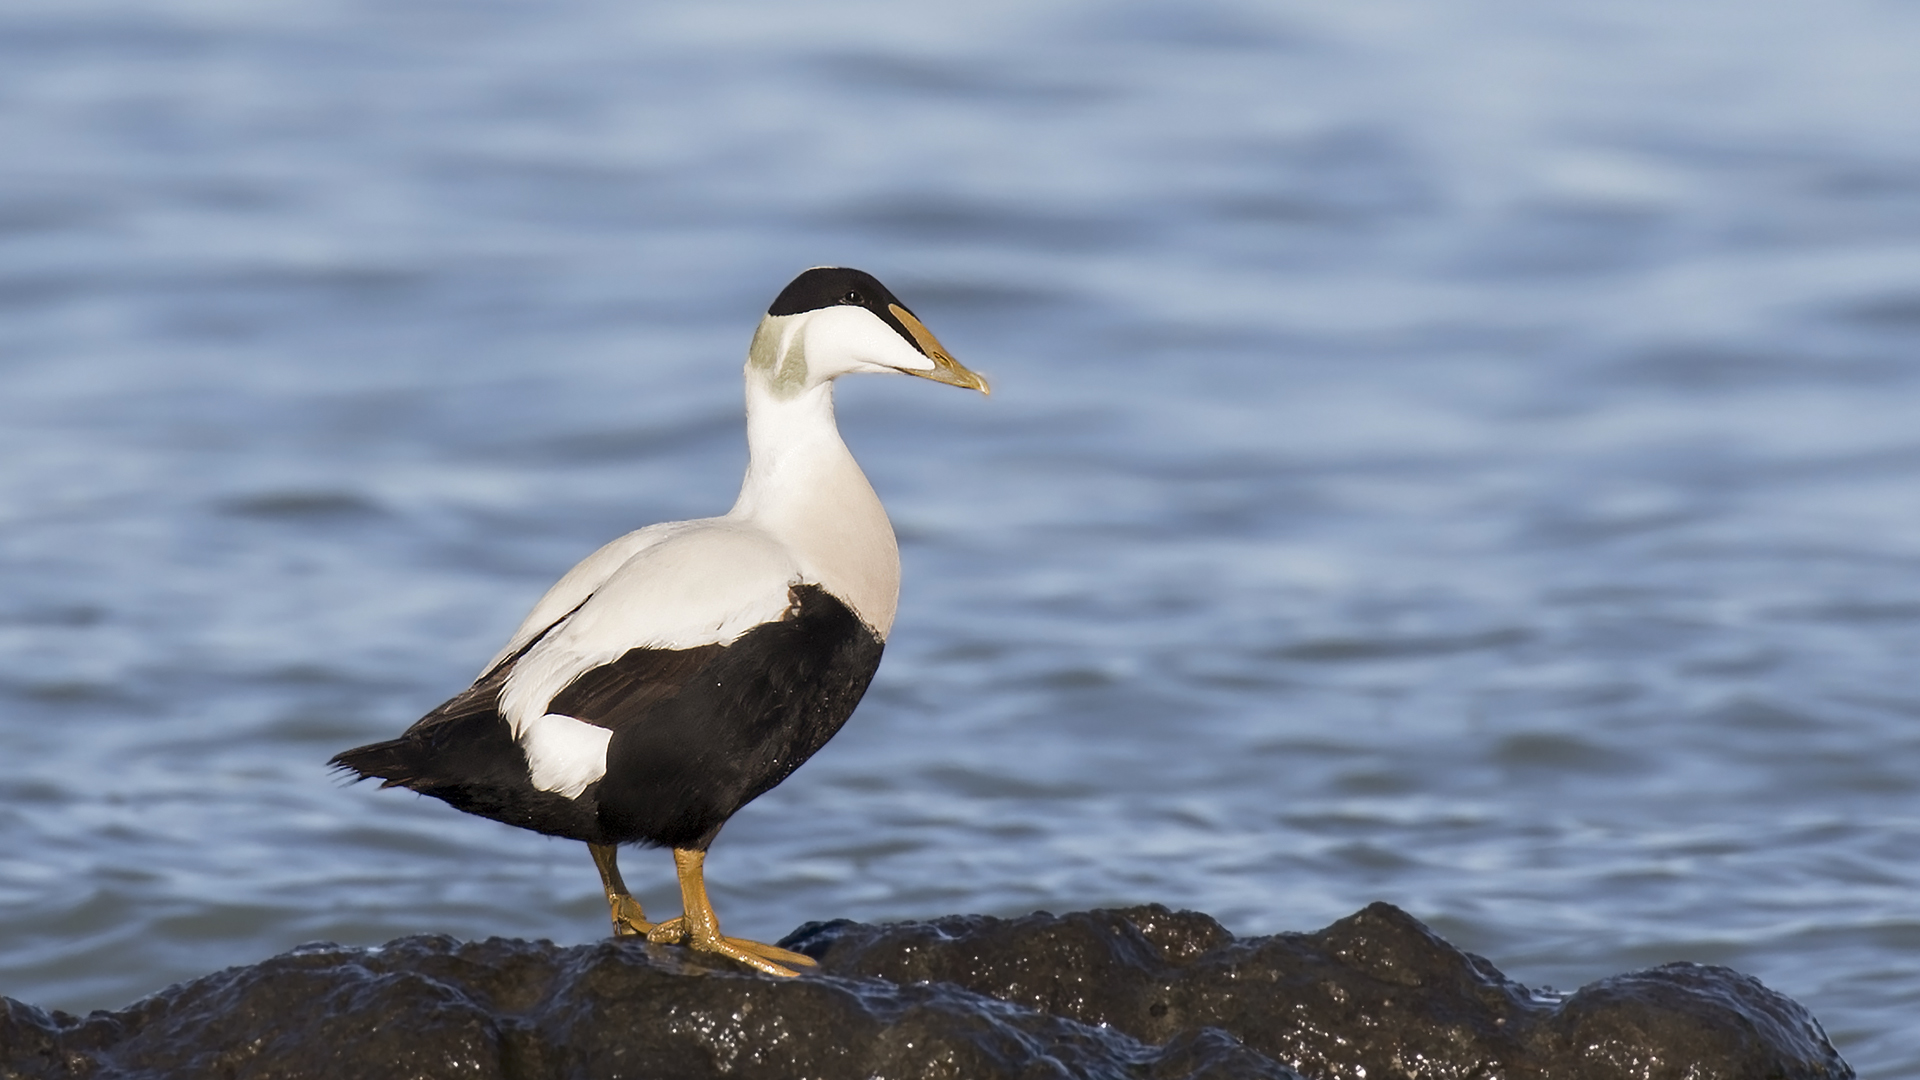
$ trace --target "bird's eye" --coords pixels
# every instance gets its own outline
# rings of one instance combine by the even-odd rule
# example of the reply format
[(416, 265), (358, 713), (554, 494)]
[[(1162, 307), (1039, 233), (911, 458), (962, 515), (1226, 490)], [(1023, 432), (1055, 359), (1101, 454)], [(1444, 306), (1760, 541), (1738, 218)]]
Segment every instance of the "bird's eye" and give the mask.
[(841, 298), (840, 303), (850, 305), (864, 305), (865, 300), (862, 294), (856, 290), (848, 292)]

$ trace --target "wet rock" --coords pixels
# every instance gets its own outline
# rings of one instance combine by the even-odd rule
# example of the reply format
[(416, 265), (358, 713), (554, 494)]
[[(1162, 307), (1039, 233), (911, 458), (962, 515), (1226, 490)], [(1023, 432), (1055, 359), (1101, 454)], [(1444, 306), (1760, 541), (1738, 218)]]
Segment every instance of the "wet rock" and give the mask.
[(1568, 996), (1541, 995), (1507, 979), (1485, 959), (1457, 950), (1409, 915), (1387, 904), (1375, 904), (1316, 933), (1237, 939), (1206, 915), (1154, 906), (1005, 920), (971, 916), (878, 927), (841, 922), (804, 926), (785, 942), (839, 975), (869, 975), (896, 983), (938, 982), (1092, 1025), (1104, 1025), (1154, 1045), (1203, 1025), (1233, 1034), (1247, 1048), (1311, 1077), (1549, 1077), (1555, 1080), (1618, 1078), (1824, 1078), (1853, 1076), (1806, 1010), (1746, 975), (1721, 967), (1679, 963), (1603, 980)]
[(1729, 969), (1679, 963), (1598, 982), (1570, 996), (1538, 995), (1506, 979), (1486, 961), (1454, 949), (1403, 912), (1379, 903), (1318, 933), (1237, 939), (1207, 916), (1155, 906), (1009, 919), (963, 917), (881, 926), (838, 922), (803, 926), (785, 943), (820, 959), (821, 973), (775, 981), (680, 949), (627, 941), (563, 948), (540, 942), (413, 937), (376, 949), (314, 946), (171, 988), (121, 1011), (78, 1018), (7, 1001), (0, 1015), (0, 1079), (91, 1077), (578, 1077), (909, 1078), (1078, 1077), (1198, 1080), (1357, 1078), (1839, 1078), (1853, 1075), (1802, 1007)]

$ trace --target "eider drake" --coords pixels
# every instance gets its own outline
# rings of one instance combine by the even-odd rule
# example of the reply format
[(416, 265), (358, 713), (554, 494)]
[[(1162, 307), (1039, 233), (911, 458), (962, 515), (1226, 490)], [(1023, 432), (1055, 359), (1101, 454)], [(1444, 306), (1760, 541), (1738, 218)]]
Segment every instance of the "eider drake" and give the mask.
[[(730, 816), (803, 764), (843, 726), (873, 678), (896, 610), (900, 569), (895, 535), (881, 503), (836, 430), (833, 380), (848, 373), (903, 373), (987, 393), (987, 382), (955, 361), (911, 311), (874, 277), (851, 268), (815, 268), (802, 273), (777, 296), (753, 336), (745, 369), (748, 466), (737, 502), (724, 516), (652, 525), (614, 540), (571, 569), (544, 596), (473, 685), (423, 717), (397, 739), (344, 751), (330, 762), (338, 769), (438, 798), (463, 811), (588, 844), (603, 881), (615, 933), (693, 946), (778, 976), (813, 960), (777, 947), (722, 935), (702, 879), (704, 854)], [(682, 916), (651, 923), (621, 880), (615, 855), (622, 844), (671, 847), (683, 898)]]

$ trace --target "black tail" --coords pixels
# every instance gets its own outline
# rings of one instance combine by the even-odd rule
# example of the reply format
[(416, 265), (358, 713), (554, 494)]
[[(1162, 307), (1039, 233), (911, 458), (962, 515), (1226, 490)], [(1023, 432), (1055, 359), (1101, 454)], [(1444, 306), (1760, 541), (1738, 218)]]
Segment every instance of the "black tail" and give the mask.
[(375, 778), (383, 780), (383, 787), (405, 786), (427, 794), (438, 794), (435, 788), (497, 778), (500, 772), (525, 771), (525, 760), (497, 709), (498, 697), (513, 664), (509, 661), (417, 721), (399, 738), (350, 749), (334, 756), (328, 764), (336, 770), (355, 773), (354, 781)]
[(355, 774), (354, 780), (379, 778), (385, 787), (402, 786), (444, 799), (464, 809), (471, 809), (456, 797), (463, 789), (506, 789), (530, 787), (528, 764), (505, 719), (493, 708), (448, 708), (462, 701), (458, 697), (413, 725), (399, 738), (350, 749), (334, 756), (328, 764), (338, 770)]
[(378, 778), (384, 787), (404, 787), (442, 800), (463, 811), (543, 833), (597, 843), (607, 842), (597, 818), (597, 783), (574, 799), (533, 787), (526, 758), (506, 722), (495, 710), (441, 707), (398, 738), (351, 749), (334, 756), (329, 763), (334, 769), (353, 774), (354, 780)]
[(329, 767), (337, 771), (353, 774), (351, 782), (369, 779), (383, 780), (382, 787), (411, 786), (424, 777), (423, 760), (418, 747), (410, 737), (402, 737), (341, 752), (329, 760)]

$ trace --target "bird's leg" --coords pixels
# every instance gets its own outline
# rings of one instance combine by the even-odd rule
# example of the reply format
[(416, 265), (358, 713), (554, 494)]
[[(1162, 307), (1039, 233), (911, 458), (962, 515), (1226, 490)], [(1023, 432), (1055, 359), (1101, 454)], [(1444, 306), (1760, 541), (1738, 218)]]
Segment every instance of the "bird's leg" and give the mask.
[(717, 953), (769, 974), (790, 977), (798, 974), (781, 963), (815, 967), (816, 961), (806, 955), (750, 940), (725, 937), (720, 934), (718, 921), (707, 894), (703, 875), (704, 851), (676, 848), (673, 854), (683, 897), (684, 912), (682, 916), (656, 926), (648, 935), (650, 942), (685, 942), (696, 950)]
[(646, 918), (640, 902), (629, 893), (617, 866), (617, 848), (613, 845), (588, 844), (601, 878), (610, 909), (613, 932), (616, 937), (645, 935), (655, 928)]

